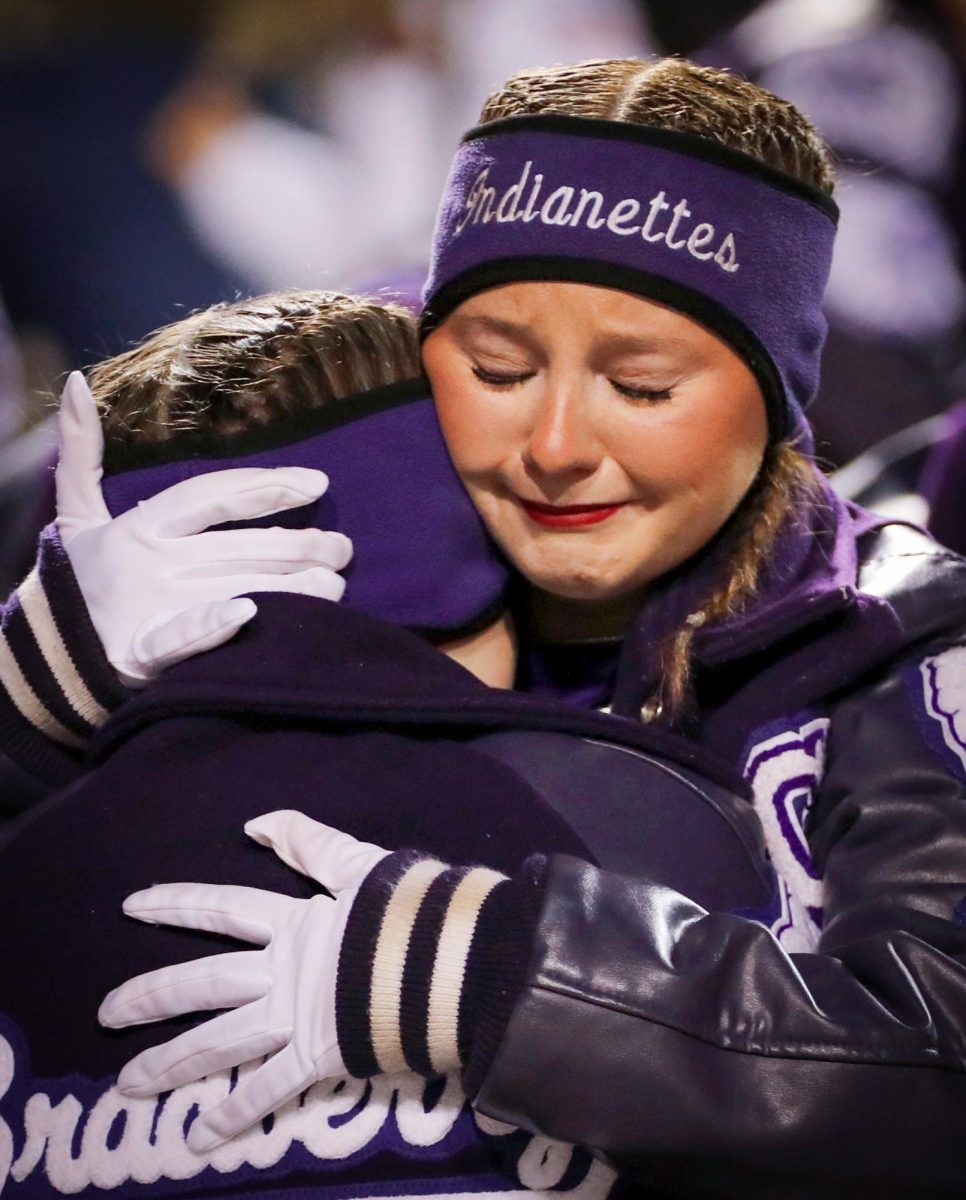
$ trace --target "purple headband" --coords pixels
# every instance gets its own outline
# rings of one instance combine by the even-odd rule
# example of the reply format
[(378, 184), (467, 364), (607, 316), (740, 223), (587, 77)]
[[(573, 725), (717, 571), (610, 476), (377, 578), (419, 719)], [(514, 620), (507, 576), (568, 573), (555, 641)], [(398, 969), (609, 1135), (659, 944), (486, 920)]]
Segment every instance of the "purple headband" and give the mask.
[(511, 281), (557, 279), (618, 288), (650, 298), (688, 314), (727, 341), (753, 370), (765, 396), (773, 439), (804, 431), (803, 411), (817, 390), (821, 349), (827, 329), (820, 302), (829, 271), (838, 210), (826, 194), (747, 155), (694, 135), (604, 120), (558, 116), (511, 117), (470, 130), (457, 153), (439, 211), (430, 274), (425, 290), (424, 334), (471, 294)]
[(230, 437), (194, 432), (161, 443), (106, 447), (103, 493), (112, 517), (173, 484), (202, 473), (237, 467), (299, 466), (323, 469), (331, 480), (327, 493), (314, 503), (239, 525), (337, 528), (352, 539), (356, 553), (346, 572), (345, 604), (439, 640), (485, 627), (502, 611), (508, 572), (450, 462), (425, 380), (411, 380), (340, 400)]

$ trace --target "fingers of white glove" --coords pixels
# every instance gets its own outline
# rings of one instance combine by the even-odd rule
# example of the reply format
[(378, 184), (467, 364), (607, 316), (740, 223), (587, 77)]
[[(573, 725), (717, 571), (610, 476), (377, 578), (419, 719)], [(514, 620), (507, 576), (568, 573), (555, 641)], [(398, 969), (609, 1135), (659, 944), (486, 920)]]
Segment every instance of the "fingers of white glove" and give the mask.
[(69, 543), (72, 535), (82, 529), (100, 525), (111, 519), (103, 498), (100, 484), (102, 472), (103, 436), (95, 400), (81, 372), (75, 371), (69, 376), (63, 392), (58, 419), (60, 451), (55, 475), (58, 525), (65, 544)]
[(257, 613), (257, 606), (251, 598), (241, 597), (194, 606), (156, 624), (149, 622), (138, 631), (131, 644), (139, 673), (146, 679), (152, 678), (168, 667), (226, 642)]
[(216, 1071), (227, 1069), (277, 1051), (289, 1042), (292, 1032), (290, 1028), (259, 1028), (265, 1023), (250, 1012), (250, 1005), (207, 1021), (163, 1044), (144, 1051), (125, 1065), (118, 1077), (117, 1086), (126, 1095), (143, 1097), (186, 1084)]
[(168, 611), (152, 615), (132, 635), (127, 658), (111, 660), (127, 686), (138, 687), (154, 678), (168, 667), (227, 641), (257, 613), (257, 606), (245, 593), (276, 593), (304, 595), (333, 602), (341, 600), (347, 584), (342, 576), (325, 567), (313, 567), (288, 574), (251, 574), (214, 577), (192, 584), (195, 597), (202, 590), (209, 594), (207, 600), (179, 612)]
[(248, 574), (228, 575), (195, 582), (192, 586), (210, 590), (212, 600), (220, 595), (226, 597), (253, 593), (268, 592), (305, 595), (338, 602), (345, 591), (346, 581), (341, 575), (325, 567), (313, 567), (308, 569), (284, 574)]
[(295, 810), (279, 810), (248, 821), (244, 827), (247, 834), (260, 844), (272, 848), (279, 857), (291, 867), (313, 878), (335, 894), (347, 889), (356, 888), (375, 866), (390, 851), (358, 840), (343, 832), (318, 822)]
[(203, 533), (184, 539), (178, 548), (178, 566), (175, 572), (177, 577), (191, 579), (226, 575), (230, 573), (288, 573), (318, 566), (337, 571), (344, 569), (352, 558), (352, 543), (343, 533), (314, 528), (290, 529), (275, 527), (228, 530)]
[(324, 494), (329, 480), (323, 472), (301, 467), (277, 468), (237, 468), (195, 476), (172, 486), (140, 503), (137, 508), (150, 529), (161, 538), (174, 538), (196, 533), (223, 522), (258, 518), (312, 502)]
[(131, 894), (123, 903), (123, 910), (127, 915), (148, 923), (211, 931), (263, 946), (270, 941), (274, 930), (292, 915), (294, 908), (303, 902), (281, 894), (235, 885), (212, 885), (196, 883), (166, 883)]
[(226, 1099), (207, 1112), (200, 1114), (191, 1127), (187, 1136), (188, 1147), (195, 1153), (202, 1153), (216, 1147), (278, 1109), (297, 1096), (316, 1080), (314, 1064), (308, 1063), (291, 1043), (244, 1082), (238, 1085)]
[(108, 993), (97, 1012), (101, 1025), (117, 1028), (146, 1023), (189, 1012), (238, 1007), (265, 996), (272, 982), (265, 969), (262, 954), (258, 951), (237, 951), (172, 965), (132, 978)]

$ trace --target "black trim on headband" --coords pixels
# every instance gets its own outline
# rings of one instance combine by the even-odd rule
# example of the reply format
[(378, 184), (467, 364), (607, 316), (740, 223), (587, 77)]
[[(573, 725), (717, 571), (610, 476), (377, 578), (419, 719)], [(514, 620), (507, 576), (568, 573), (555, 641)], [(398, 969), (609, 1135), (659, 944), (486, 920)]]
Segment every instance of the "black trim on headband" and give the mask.
[(234, 434), (221, 434), (208, 430), (192, 430), (159, 442), (134, 441), (130, 444), (107, 440), (104, 451), (104, 473), (111, 476), (135, 469), (198, 458), (230, 458), (286, 446), (320, 433), (331, 431), (358, 420), (430, 397), (429, 383), (423, 376), (386, 385), (338, 399), (330, 399), (318, 407), (304, 410)]
[(550, 280), (583, 283), (625, 291), (662, 303), (693, 318), (719, 336), (738, 353), (752, 371), (763, 391), (768, 419), (770, 442), (781, 440), (790, 431), (789, 406), (779, 374), (772, 358), (754, 333), (721, 304), (686, 286), (647, 271), (609, 262), (546, 255), (498, 259), (469, 268), (444, 284), (432, 295), (420, 319), (420, 336), (423, 340), (459, 305), (475, 294), (506, 283)]
[(460, 141), (464, 144), (490, 136), (526, 131), (557, 133), (607, 140), (617, 140), (645, 144), (683, 153), (748, 175), (811, 204), (838, 225), (839, 209), (835, 201), (820, 189), (760, 160), (754, 156), (694, 133), (598, 118), (590, 118), (556, 114), (538, 114), (507, 117), (471, 128)]

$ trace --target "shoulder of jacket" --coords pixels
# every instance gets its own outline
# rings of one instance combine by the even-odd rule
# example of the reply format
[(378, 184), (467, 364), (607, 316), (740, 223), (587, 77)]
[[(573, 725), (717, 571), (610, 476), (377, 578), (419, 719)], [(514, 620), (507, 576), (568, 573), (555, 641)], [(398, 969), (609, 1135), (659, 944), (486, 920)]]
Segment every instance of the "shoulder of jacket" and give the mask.
[(926, 533), (912, 526), (896, 523), (883, 526), (864, 537), (860, 543), (857, 584), (860, 594), (886, 601), (892, 607), (910, 640), (966, 632), (966, 560), (937, 542)]

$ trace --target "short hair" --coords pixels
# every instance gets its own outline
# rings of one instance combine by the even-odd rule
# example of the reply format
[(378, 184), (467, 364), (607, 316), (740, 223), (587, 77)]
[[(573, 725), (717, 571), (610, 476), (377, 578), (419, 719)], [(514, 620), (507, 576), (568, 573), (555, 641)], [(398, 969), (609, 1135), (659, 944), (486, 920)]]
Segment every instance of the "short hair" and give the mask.
[(87, 378), (99, 407), (106, 440), (114, 443), (159, 442), (193, 430), (226, 436), (360, 392), (419, 376), (421, 372), (415, 317), (408, 309), (362, 297), (323, 291), (287, 291), (214, 306), (159, 329), (135, 347), (91, 368)]

